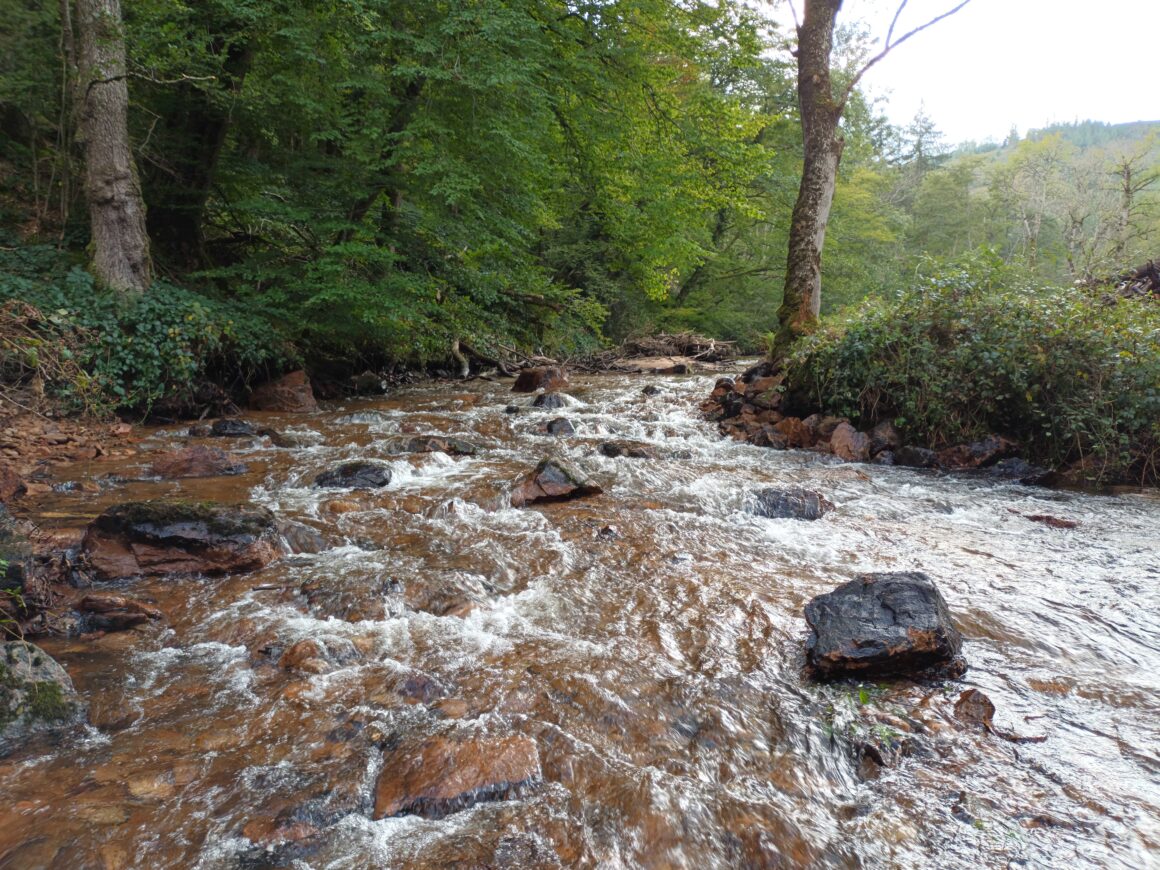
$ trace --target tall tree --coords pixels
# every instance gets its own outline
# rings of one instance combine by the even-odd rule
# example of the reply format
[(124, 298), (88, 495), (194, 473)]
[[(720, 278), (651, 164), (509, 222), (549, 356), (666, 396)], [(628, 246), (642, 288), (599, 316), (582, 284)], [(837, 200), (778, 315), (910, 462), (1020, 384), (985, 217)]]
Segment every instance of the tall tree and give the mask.
[(778, 312), (779, 328), (773, 348), (774, 357), (781, 355), (793, 340), (817, 322), (821, 303), (821, 270), (822, 254), (844, 143), (839, 125), (853, 90), (867, 71), (901, 43), (965, 7), (971, 0), (962, 0), (947, 11), (896, 38), (894, 33), (908, 0), (902, 0), (895, 13), (881, 51), (863, 63), (845, 82), (835, 82), (831, 70), (835, 23), (844, 0), (805, 0), (803, 18), (797, 24), (797, 86), (804, 151), (803, 173), (791, 220), (783, 300)]
[[(75, 0), (77, 40), (75, 64), (76, 105), (78, 112), (78, 137), (84, 152), (86, 198), (89, 206), (92, 238), (91, 269), (100, 284), (121, 292), (144, 292), (152, 281), (152, 267), (140, 183), (129, 142), (127, 70), (120, 0)], [(68, 24), (69, 3), (62, 1), (63, 24)]]

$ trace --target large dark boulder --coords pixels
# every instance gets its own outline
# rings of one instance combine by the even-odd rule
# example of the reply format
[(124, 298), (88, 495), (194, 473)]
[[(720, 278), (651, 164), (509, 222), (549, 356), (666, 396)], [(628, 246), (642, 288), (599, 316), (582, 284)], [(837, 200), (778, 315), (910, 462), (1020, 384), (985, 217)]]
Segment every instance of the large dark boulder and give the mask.
[(538, 396), (533, 402), (533, 407), (552, 410), (559, 409), (566, 407), (567, 402), (564, 396), (557, 392), (549, 392)]
[(588, 480), (577, 470), (555, 459), (547, 459), (540, 462), (535, 469), (516, 486), (511, 495), (511, 503), (513, 507), (519, 507), (529, 504), (541, 502), (557, 502), (599, 494), (603, 492), (602, 488)]
[(562, 370), (556, 367), (534, 367), (521, 370), (512, 388), (512, 392), (523, 393), (531, 393), (541, 389), (550, 392), (567, 386), (567, 381)]
[(176, 574), (232, 574), (257, 570), (275, 560), (280, 555), (280, 535), (274, 515), (264, 508), (203, 503), (162, 502), (131, 502), (108, 508), (90, 524), (82, 544), (88, 564), (99, 579)]
[(60, 665), (39, 647), (23, 641), (11, 641), (0, 644), (0, 757), (20, 748), (34, 735), (66, 728), (82, 720), (85, 715), (84, 707), (68, 675)]
[(953, 623), (946, 603), (930, 578), (921, 572), (888, 572), (863, 574), (832, 591), (812, 599), (805, 607), (805, 618), (811, 630), (807, 646), (807, 660), (813, 675), (822, 679), (849, 677), (864, 679), (891, 676), (961, 675), (967, 668), (960, 654), (962, 639)]
[(834, 504), (817, 492), (798, 488), (791, 489), (766, 488), (752, 492), (749, 496), (747, 506), (749, 512), (762, 518), (781, 519), (817, 520), (835, 508)]
[(546, 434), (557, 436), (569, 436), (574, 435), (576, 431), (574, 426), (571, 421), (564, 417), (559, 417), (551, 420), (546, 424), (544, 430)]
[(361, 460), (346, 463), (321, 473), (315, 478), (313, 486), (321, 488), (341, 488), (364, 489), (380, 488), (390, 484), (391, 472), (388, 466), (376, 462)]

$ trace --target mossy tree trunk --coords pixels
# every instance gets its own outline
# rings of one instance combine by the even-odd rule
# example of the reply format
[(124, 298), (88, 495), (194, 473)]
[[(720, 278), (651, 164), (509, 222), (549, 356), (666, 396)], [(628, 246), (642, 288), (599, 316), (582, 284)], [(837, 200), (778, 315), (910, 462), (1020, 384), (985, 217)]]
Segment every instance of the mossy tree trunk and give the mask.
[(126, 58), (120, 0), (75, 0), (77, 39), (76, 105), (78, 110), (78, 138), (84, 151), (85, 191), (89, 207), (92, 239), (90, 268), (100, 284), (120, 292), (139, 293), (145, 291), (152, 281), (152, 266), (140, 182), (130, 146), (128, 130), (128, 98)]

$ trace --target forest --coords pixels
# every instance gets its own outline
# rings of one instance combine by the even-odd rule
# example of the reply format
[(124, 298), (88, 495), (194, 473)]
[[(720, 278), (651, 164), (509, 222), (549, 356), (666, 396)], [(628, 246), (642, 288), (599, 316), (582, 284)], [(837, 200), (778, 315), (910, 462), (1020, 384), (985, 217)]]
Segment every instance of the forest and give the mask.
[[(61, 359), (12, 351), (3, 360), (10, 379), (34, 376), (81, 408), (149, 410), (163, 398), (189, 405), (207, 382), (233, 391), (291, 366), (337, 377), (394, 367), (456, 370), (461, 346), (476, 362), (534, 354), (574, 359), (632, 336), (687, 330), (731, 341), (757, 355), (769, 349), (779, 330), (791, 217), (802, 176), (803, 142), (792, 20), (744, 2), (416, 2), (272, 3), (250, 0), (53, 4), (7, 0), (0, 77), (0, 299), (31, 304), (37, 329), (74, 350)], [(1100, 287), (1153, 257), (1160, 223), (1160, 124), (1079, 122), (1010, 134), (1003, 142), (950, 144), (922, 111), (906, 126), (891, 125), (857, 80), (876, 44), (866, 26), (831, 22), (833, 88), (847, 94), (840, 121), (841, 159), (826, 236), (821, 314), (838, 318), (865, 302), (888, 300), (943, 270), (1003, 269), (1003, 288)], [(113, 174), (144, 214), (113, 216), (139, 236), (124, 288), (102, 272), (84, 161), (102, 114), (123, 116), (125, 147)], [(12, 330), (31, 314), (8, 306)], [(106, 44), (122, 48), (92, 60)]]

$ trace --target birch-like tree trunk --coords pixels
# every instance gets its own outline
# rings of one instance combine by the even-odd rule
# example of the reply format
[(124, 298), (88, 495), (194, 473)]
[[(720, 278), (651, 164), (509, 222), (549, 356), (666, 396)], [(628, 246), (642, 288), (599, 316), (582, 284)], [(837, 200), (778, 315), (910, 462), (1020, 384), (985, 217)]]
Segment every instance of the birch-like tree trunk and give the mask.
[(129, 142), (126, 58), (120, 0), (75, 0), (77, 41), (76, 105), (78, 112), (78, 137), (84, 153), (85, 191), (91, 219), (91, 270), (100, 284), (121, 292), (144, 292), (152, 281), (152, 269), (140, 183)]

